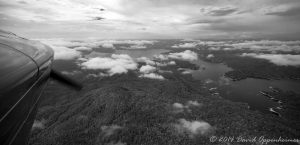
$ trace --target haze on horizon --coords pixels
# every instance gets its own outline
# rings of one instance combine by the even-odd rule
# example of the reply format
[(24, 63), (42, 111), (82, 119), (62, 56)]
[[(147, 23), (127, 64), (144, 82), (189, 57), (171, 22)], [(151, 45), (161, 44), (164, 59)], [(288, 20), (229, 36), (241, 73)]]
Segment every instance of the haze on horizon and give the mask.
[(112, 39), (181, 39), (185, 38), (202, 39), (277, 39), (295, 40), (300, 38), (300, 0), (195, 0), (125, 0), (32, 0), (0, 0), (0, 29), (7, 30), (28, 38), (89, 38)]

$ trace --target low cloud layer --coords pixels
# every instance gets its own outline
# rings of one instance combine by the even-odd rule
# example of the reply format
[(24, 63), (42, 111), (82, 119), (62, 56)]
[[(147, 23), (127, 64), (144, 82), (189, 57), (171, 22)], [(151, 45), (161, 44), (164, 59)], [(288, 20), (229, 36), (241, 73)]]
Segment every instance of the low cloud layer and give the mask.
[(193, 107), (202, 107), (203, 105), (202, 103), (198, 103), (198, 101), (191, 101), (191, 100), (185, 103), (186, 104), (177, 103), (177, 102), (172, 105), (173, 109), (174, 109), (174, 113), (180, 113), (186, 111), (191, 112), (190, 108)]
[(166, 79), (162, 76), (158, 74), (154, 73), (150, 73), (146, 74), (143, 74), (138, 77), (141, 77), (153, 79), (163, 80)]
[(181, 118), (183, 119), (179, 119), (179, 124), (176, 124), (175, 127), (179, 133), (184, 133), (184, 132), (188, 133), (191, 138), (192, 138), (198, 135), (206, 135), (212, 132), (214, 129), (210, 124), (204, 121), (189, 121), (185, 119)]
[(83, 46), (78, 46), (80, 47), (75, 47), (74, 50), (81, 51), (92, 51), (92, 48)]
[(215, 56), (212, 54), (208, 54), (206, 58), (209, 59), (213, 58)]
[(183, 43), (179, 44), (176, 44), (171, 47), (174, 48), (195, 48), (198, 44), (193, 42), (191, 43), (185, 43), (181, 44)]
[(81, 57), (81, 53), (80, 52), (73, 49), (72, 49), (65, 47), (52, 47), (54, 51), (54, 59), (57, 60), (70, 60)]
[(194, 52), (190, 50), (184, 50), (186, 51), (175, 53), (170, 53), (168, 56), (169, 58), (176, 59), (180, 60), (193, 61), (198, 59), (198, 57), (197, 53)]
[(112, 54), (111, 57), (100, 57), (90, 58), (85, 61), (81, 63), (81, 67), (84, 69), (100, 70), (104, 70), (111, 76), (115, 74), (119, 74), (126, 73), (130, 70), (136, 70), (137, 68), (137, 64), (129, 55), (123, 54)]
[(157, 63), (152, 60), (146, 57), (140, 57), (136, 59), (138, 60), (136, 61), (146, 63), (148, 65), (157, 65), (155, 64)]
[(248, 53), (244, 53), (240, 56), (249, 57), (251, 57), (256, 58), (269, 60), (272, 64), (273, 63), (277, 65), (286, 66), (299, 66), (300, 64), (300, 55), (283, 54), (264, 54)]
[(32, 126), (32, 130), (39, 129), (44, 129), (45, 127), (46, 120), (42, 119), (43, 120), (34, 120), (34, 122)]
[(161, 54), (157, 55), (154, 56), (154, 58), (162, 61), (166, 61), (170, 59), (174, 59), (188, 61), (194, 61), (198, 59), (198, 56), (196, 52), (190, 50), (186, 50), (182, 52), (170, 53), (166, 55)]
[[(269, 40), (259, 40), (247, 41), (249, 40), (243, 41), (210, 41), (192, 40), (181, 40), (184, 41), (188, 41), (190, 42), (185, 44), (192, 44), (202, 46), (208, 46), (208, 50), (216, 51), (221, 50), (232, 50), (245, 49), (249, 49), (255, 51), (265, 51), (276, 52), (280, 51), (287, 52), (300, 52), (300, 41), (289, 41)], [(173, 45), (175, 46), (179, 46), (183, 44), (176, 44), (178, 45)]]
[(155, 71), (156, 69), (157, 68), (149, 65), (145, 65), (141, 67), (140, 67), (139, 71), (142, 73), (151, 73)]

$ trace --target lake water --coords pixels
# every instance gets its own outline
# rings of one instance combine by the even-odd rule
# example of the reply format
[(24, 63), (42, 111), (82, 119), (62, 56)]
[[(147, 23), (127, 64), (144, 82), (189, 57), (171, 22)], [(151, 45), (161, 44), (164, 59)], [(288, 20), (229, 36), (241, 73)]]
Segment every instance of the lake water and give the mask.
[(237, 81), (232, 81), (228, 78), (224, 77), (224, 74), (232, 69), (223, 64), (219, 64), (206, 62), (202, 60), (197, 60), (196, 64), (200, 66), (200, 69), (192, 72), (193, 77), (198, 80), (202, 80), (211, 91), (213, 93), (217, 93), (224, 98), (237, 102), (242, 102), (247, 103), (251, 109), (258, 110), (266, 113), (267, 111), (269, 114), (269, 108), (275, 107), (279, 106), (279, 104), (260, 94), (259, 91), (270, 91), (270, 87), (279, 88), (286, 91), (293, 91), (297, 93), (300, 93), (299, 87), (300, 83), (299, 81), (287, 80), (267, 80), (248, 78), (243, 80)]

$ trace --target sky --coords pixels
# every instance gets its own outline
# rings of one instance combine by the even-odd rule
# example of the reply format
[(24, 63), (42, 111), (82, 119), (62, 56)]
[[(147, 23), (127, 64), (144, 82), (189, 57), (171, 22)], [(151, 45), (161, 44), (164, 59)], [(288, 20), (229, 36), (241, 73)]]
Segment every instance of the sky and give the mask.
[(280, 39), (291, 40), (300, 39), (300, 0), (0, 0), (0, 29), (10, 31), (27, 38), (60, 38), (81, 39), (88, 38), (111, 39), (250, 39)]

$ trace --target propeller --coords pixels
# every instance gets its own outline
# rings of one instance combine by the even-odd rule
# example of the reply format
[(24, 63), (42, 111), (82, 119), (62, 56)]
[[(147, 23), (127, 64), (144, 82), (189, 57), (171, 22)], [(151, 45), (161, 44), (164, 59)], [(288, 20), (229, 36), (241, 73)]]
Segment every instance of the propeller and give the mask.
[(54, 69), (52, 69), (50, 73), (50, 77), (54, 79), (55, 80), (59, 81), (59, 82), (68, 86), (76, 90), (81, 90), (83, 86), (78, 82), (66, 76), (59, 72)]

